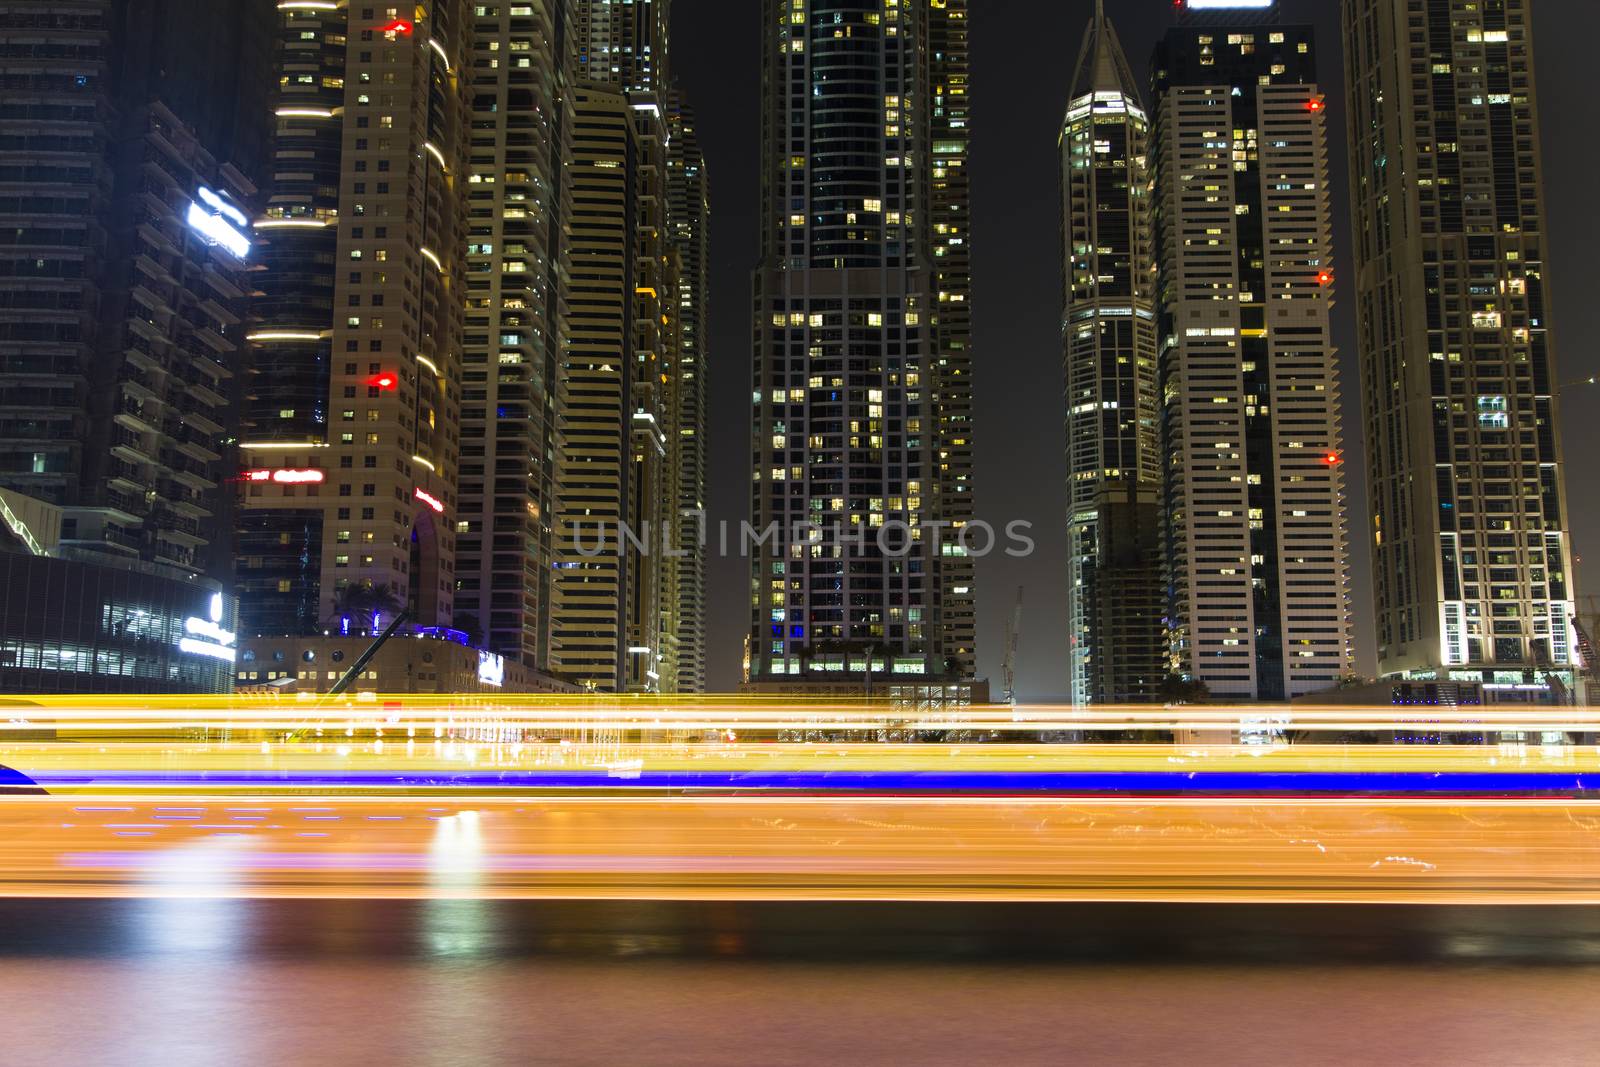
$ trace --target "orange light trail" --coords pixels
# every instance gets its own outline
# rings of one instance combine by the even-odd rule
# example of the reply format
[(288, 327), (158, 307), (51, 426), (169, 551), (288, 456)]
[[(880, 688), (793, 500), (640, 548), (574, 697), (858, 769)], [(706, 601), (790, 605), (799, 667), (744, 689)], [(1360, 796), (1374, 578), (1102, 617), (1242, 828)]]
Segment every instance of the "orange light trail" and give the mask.
[(183, 798), (126, 801), (25, 797), (0, 803), (0, 894), (13, 896), (316, 897), (551, 899), (1537, 903), (1600, 904), (1600, 813), (1580, 803), (1538, 800), (1222, 800), (891, 798), (484, 798), (461, 802), (346, 798), (238, 798), (202, 803)]

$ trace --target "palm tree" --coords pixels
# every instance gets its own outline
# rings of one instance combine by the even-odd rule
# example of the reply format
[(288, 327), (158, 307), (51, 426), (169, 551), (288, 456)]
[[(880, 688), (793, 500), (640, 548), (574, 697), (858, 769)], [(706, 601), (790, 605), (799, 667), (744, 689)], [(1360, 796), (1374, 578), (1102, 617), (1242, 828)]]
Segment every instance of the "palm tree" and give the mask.
[(393, 617), (399, 614), (406, 606), (389, 584), (383, 583), (372, 585), (364, 583), (353, 583), (338, 590), (334, 600), (334, 622), (345, 618), (365, 620), (374, 615)]

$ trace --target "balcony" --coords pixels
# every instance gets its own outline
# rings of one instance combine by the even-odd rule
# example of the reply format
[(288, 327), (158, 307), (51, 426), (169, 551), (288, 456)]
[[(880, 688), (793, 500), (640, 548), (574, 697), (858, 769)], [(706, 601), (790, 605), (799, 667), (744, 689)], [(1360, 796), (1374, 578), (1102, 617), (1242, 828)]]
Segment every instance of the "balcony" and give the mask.
[(122, 409), (114, 414), (114, 421), (129, 430), (139, 433), (158, 433), (156, 422), (158, 417), (146, 413), (142, 404), (131, 399), (125, 398)]
[(198, 399), (211, 408), (224, 408), (228, 403), (227, 399), (213, 389), (215, 383), (202, 377), (197, 377), (193, 380), (185, 380), (186, 391), (192, 396)]

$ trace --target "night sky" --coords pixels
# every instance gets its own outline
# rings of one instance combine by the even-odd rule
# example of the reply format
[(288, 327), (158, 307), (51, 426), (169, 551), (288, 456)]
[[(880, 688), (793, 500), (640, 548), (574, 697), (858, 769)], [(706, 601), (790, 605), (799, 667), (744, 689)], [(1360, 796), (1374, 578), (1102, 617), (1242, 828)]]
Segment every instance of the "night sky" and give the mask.
[[(976, 486), (978, 515), (1000, 529), (1013, 518), (1031, 520), (1039, 549), (1029, 560), (997, 555), (978, 562), (980, 672), (999, 684), (1004, 629), (1019, 585), (1026, 587), (1018, 685), (1021, 700), (1058, 700), (1066, 690), (1064, 424), (1058, 327), (1060, 278), (1056, 137), (1091, 0), (972, 0), (974, 171)], [(749, 294), (758, 236), (759, 5), (751, 0), (676, 0), (672, 63), (696, 110), (712, 183), (712, 321), (709, 500), (712, 521), (748, 518), (750, 349)], [(1600, 300), (1594, 292), (1593, 249), (1600, 247), (1593, 192), (1600, 169), (1594, 114), (1593, 42), (1600, 39), (1600, 5), (1587, 0), (1538, 0), (1535, 45), (1544, 150), (1556, 358), (1564, 382), (1599, 372)], [(1360, 426), (1353, 295), (1345, 287), (1336, 314), (1336, 338), (1341, 348), (1359, 670), (1374, 671)], [(1314, 23), (1318, 34), (1320, 83), (1330, 102), (1331, 164), (1335, 198), (1336, 269), (1350, 265), (1342, 61), (1337, 0), (1280, 0), (1287, 20)], [(1565, 460), (1578, 556), (1600, 558), (1600, 506), (1589, 458), (1600, 450), (1600, 388), (1576, 388), (1565, 393)], [(748, 619), (746, 560), (712, 559), (710, 570), (709, 686), (716, 692), (735, 688)], [(1171, 19), (1167, 0), (1106, 0), (1136, 73), (1144, 80), (1151, 49)]]

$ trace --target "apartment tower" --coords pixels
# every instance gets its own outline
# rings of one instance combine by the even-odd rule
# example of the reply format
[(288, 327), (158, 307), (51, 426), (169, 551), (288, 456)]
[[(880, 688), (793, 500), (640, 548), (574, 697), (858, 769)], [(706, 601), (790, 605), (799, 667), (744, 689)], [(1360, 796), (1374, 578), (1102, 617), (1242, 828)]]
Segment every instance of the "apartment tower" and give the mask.
[[(610, 524), (605, 551), (615, 554), (619, 576), (614, 588), (622, 620), (618, 688), (633, 692), (673, 692), (678, 684), (679, 566), (671, 552), (678, 536), (678, 262), (668, 215), (671, 201), (667, 50), (670, 8), (666, 0), (632, 0), (626, 3), (579, 0), (575, 11), (574, 71), (594, 115), (604, 93), (619, 99), (632, 128), (625, 160), (614, 160), (630, 183), (627, 200), (612, 205), (630, 211), (628, 220), (610, 220), (613, 227), (621, 226), (635, 243), (628, 272), (630, 309), (624, 356), (618, 367), (625, 373), (620, 412), (630, 445), (626, 469), (614, 487), (621, 497), (601, 510), (617, 515)], [(594, 587), (585, 587), (581, 597), (585, 614), (595, 609)], [(592, 397), (584, 419), (599, 418), (598, 397)], [(587, 142), (598, 151), (604, 138), (596, 127)], [(582, 525), (595, 516), (573, 514), (571, 520)]]
[(950, 524), (939, 565), (941, 592), (940, 624), (945, 674), (970, 680), (976, 673), (976, 624), (975, 567), (958, 534), (974, 517), (971, 200), (971, 111), (967, 0), (942, 0), (929, 5), (928, 46), (931, 155), (924, 159), (931, 168), (929, 212), (930, 242), (937, 308), (937, 352), (934, 364), (939, 514)]
[(1579, 661), (1572, 621), (1576, 591), (1559, 428), (1560, 378), (1554, 361), (1531, 9), (1526, 0), (1350, 0), (1344, 3), (1359, 329), (1380, 675), (1470, 689), (1489, 702), (1564, 699)]
[(710, 349), (709, 316), (710, 224), (709, 175), (699, 146), (694, 112), (676, 87), (668, 97), (669, 148), (668, 168), (670, 238), (678, 260), (678, 287), (676, 310), (679, 326), (677, 369), (677, 552), (677, 591), (676, 624), (678, 635), (676, 692), (699, 693), (706, 689), (707, 561), (709, 525), (705, 516), (707, 452), (708, 384)]
[(1148, 167), (1149, 122), (1141, 94), (1104, 6), (1098, 3), (1080, 52), (1060, 137), (1064, 280), (1062, 331), (1067, 413), (1069, 581), (1068, 593), (1070, 685), (1074, 704), (1153, 701), (1167, 672), (1161, 563), (1159, 416), (1154, 258)]
[(332, 1), (280, 4), (277, 11), (275, 118), (265, 208), (253, 227), (263, 265), (252, 333), (253, 365), (244, 389), (241, 452), (244, 464), (237, 556), (242, 629), (257, 634), (353, 633), (382, 627), (404, 606), (422, 626), (450, 626), (455, 620), (458, 461), (466, 273), (467, 136), (470, 6), (462, 0), (431, 0), (400, 6)]
[(148, 0), (15, 0), (0, 10), (0, 69), (7, 89), (0, 119), (0, 330), (0, 486), (63, 508), (60, 551), (112, 563), (227, 579), (235, 384), (243, 362), (252, 268), (258, 260), (249, 229), (266, 126), (268, 7), (229, 4), (177, 10)]
[(472, 45), (470, 163), (467, 178), (467, 279), (461, 414), (457, 616), (470, 635), (496, 654), (539, 669), (548, 667), (553, 603), (559, 403), (565, 323), (562, 263), (566, 214), (563, 208), (567, 78), (566, 43), (570, 20), (570, 0), (533, 0), (517, 4), (474, 5)]
[(589, 690), (622, 691), (629, 676), (629, 613), (638, 579), (638, 549), (623, 538), (619, 528), (629, 521), (633, 482), (632, 391), (634, 378), (635, 248), (635, 176), (638, 148), (627, 98), (618, 92), (575, 85), (570, 95), (571, 132), (567, 166), (569, 208), (564, 266), (568, 312), (560, 397), (560, 446), (556, 487), (555, 594), (551, 640), (552, 669)]
[(1317, 85), (1312, 30), (1302, 26), (1210, 24), (1193, 18), (1168, 33), (1153, 55), (1152, 159), (1157, 286), (1170, 669), (1174, 674), (1206, 685), (1215, 697), (1279, 701), (1334, 686), (1353, 670), (1338, 379), (1330, 326), (1334, 287), (1324, 99)]
[(855, 682), (942, 674), (946, 669), (940, 613), (941, 567), (932, 521), (940, 518), (939, 411), (935, 402), (940, 339), (931, 240), (930, 7), (895, 0), (766, 0), (762, 4), (763, 77), (761, 258), (754, 284), (752, 415), (752, 627), (747, 645), (748, 681)]

